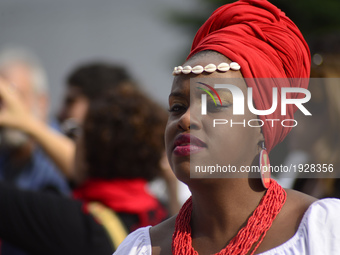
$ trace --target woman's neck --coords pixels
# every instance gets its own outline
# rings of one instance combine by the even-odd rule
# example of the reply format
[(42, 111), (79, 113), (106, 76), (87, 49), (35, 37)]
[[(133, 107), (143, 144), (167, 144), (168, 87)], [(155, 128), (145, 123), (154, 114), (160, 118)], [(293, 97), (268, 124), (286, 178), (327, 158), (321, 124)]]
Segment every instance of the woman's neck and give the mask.
[[(258, 205), (265, 192), (258, 179), (239, 179), (224, 179), (214, 180), (203, 185), (201, 184), (190, 187), (192, 194), (193, 208), (191, 221), (193, 244), (196, 250), (208, 248), (210, 246), (215, 247), (217, 252), (225, 246), (237, 233), (246, 223), (248, 218)], [(209, 245), (209, 240), (215, 241)]]

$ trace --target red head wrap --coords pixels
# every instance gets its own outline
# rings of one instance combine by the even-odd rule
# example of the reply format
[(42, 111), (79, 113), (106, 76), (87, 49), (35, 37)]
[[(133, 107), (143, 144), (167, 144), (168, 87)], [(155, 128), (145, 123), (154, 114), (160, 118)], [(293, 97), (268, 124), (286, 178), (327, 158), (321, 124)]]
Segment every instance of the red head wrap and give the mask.
[[(308, 46), (299, 30), (296, 26), (285, 14), (272, 4), (265, 0), (241, 0), (234, 3), (225, 5), (217, 9), (202, 26), (197, 33), (194, 39), (188, 59), (197, 53), (206, 50), (212, 50), (220, 53), (232, 60), (240, 64), (243, 77), (245, 78), (308, 78), (310, 73), (310, 66), (311, 60)], [(277, 123), (272, 128), (272, 122), (264, 120), (269, 119), (292, 119), (297, 108), (292, 105), (287, 105), (287, 116), (281, 116), (280, 106), (273, 114), (259, 117), (265, 122), (262, 128), (267, 149), (269, 152), (273, 147), (284, 139), (291, 129)], [(246, 85), (253, 87), (253, 99), (256, 109), (261, 110), (268, 110), (272, 105), (272, 91), (273, 83), (263, 84), (252, 82)], [(308, 84), (307, 79), (299, 83), (286, 81), (274, 84), (278, 87), (278, 94), (280, 97), (281, 91), (280, 87), (302, 87), (307, 88)], [(295, 98), (302, 95), (291, 93), (289, 98)]]

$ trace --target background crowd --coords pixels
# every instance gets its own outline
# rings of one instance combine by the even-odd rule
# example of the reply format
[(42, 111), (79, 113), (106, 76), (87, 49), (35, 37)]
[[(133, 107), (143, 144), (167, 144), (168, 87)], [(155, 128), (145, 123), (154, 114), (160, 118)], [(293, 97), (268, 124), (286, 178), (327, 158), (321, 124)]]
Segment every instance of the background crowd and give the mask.
[[(53, 32), (56, 17), (46, 15), (58, 4), (41, 3), (37, 0), (31, 0), (34, 8), (23, 11), (22, 3), (6, 1), (0, 4), (3, 13), (0, 20), (7, 21), (0, 45), (0, 142), (0, 254), (111, 254), (128, 233), (139, 227), (156, 224), (177, 213), (182, 204), (191, 193), (174, 178), (165, 156), (163, 136), (167, 118), (165, 107), (171, 81), (172, 65), (185, 56), (185, 51), (188, 47), (184, 34), (188, 31), (195, 33), (197, 28), (212, 10), (228, 1), (192, 1), (181, 9), (170, 1), (164, 1), (164, 7), (160, 7), (150, 0), (148, 5), (154, 7), (154, 20), (142, 18), (140, 25), (134, 12), (138, 9), (133, 1), (126, 1), (115, 6), (99, 0), (95, 8), (88, 2), (77, 11), (77, 0), (60, 4), (56, 10), (66, 18), (57, 26), (59, 33), (56, 37), (44, 38), (44, 31)], [(300, 28), (310, 46), (312, 57), (312, 78), (321, 78), (309, 86), (313, 98), (306, 107), (312, 112), (313, 118), (295, 116), (299, 123), (283, 143), (270, 154), (273, 164), (308, 163), (334, 165), (334, 172), (324, 178), (301, 178), (297, 175), (287, 177), (282, 175), (275, 176), (284, 187), (296, 189), (319, 198), (328, 197), (340, 197), (339, 167), (340, 139), (340, 85), (339, 16), (332, 13), (339, 9), (333, 1), (303, 5), (303, 14), (298, 11), (300, 7), (283, 1), (272, 1), (287, 13)], [(65, 44), (69, 43), (59, 30), (69, 28), (68, 33), (78, 40), (67, 46), (56, 45), (55, 40)], [(127, 31), (130, 25), (138, 28), (129, 37), (119, 38), (122, 31)], [(92, 12), (93, 16), (104, 13), (98, 22), (90, 19), (84, 14)], [(22, 32), (31, 26), (38, 27), (28, 37)], [(92, 22), (92, 31), (78, 31)], [(143, 5), (139, 12), (145, 11), (145, 17), (150, 14)], [(75, 30), (66, 22), (72, 19)], [(48, 26), (44, 27), (41, 22), (44, 17)], [(126, 16), (132, 24), (124, 24)], [(114, 30), (105, 30), (114, 23)], [(165, 48), (167, 53), (173, 51), (173, 56), (164, 54)], [(185, 38), (177, 42), (172, 37)], [(77, 49), (77, 43), (86, 45)], [(38, 41), (45, 47), (35, 46)], [(30, 14), (39, 13), (34, 19)], [(119, 10), (125, 14), (118, 15)]]

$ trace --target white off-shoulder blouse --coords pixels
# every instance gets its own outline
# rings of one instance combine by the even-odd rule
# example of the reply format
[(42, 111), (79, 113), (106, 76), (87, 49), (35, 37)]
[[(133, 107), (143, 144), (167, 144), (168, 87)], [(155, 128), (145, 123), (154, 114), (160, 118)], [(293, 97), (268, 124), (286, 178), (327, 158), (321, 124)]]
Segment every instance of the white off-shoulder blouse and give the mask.
[[(300, 254), (307, 255), (340, 255), (340, 199), (323, 199), (312, 203), (304, 215), (299, 226), (297, 231), (294, 236), (284, 243), (261, 254), (262, 255), (295, 255)], [(151, 255), (152, 247), (149, 232), (150, 226), (141, 228), (130, 234), (122, 243), (114, 254), (115, 255)]]

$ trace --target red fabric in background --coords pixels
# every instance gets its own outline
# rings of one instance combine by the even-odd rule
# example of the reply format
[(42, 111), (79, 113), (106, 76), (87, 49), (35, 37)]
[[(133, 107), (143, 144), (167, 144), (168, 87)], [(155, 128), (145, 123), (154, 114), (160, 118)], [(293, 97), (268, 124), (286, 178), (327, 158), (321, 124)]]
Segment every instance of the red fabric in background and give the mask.
[[(225, 5), (217, 9), (202, 26), (197, 33), (194, 39), (188, 59), (200, 51), (209, 50), (217, 51), (227, 57), (232, 61), (238, 62), (241, 67), (241, 71), (244, 78), (308, 78), (310, 74), (311, 57), (308, 46), (299, 30), (293, 22), (280, 10), (266, 0), (241, 0), (234, 3)], [(261, 83), (254, 81), (246, 82), (248, 86), (253, 87), (253, 99), (256, 110), (268, 110), (272, 105), (272, 87), (277, 85), (279, 97), (280, 98), (281, 92), (280, 88), (285, 87), (308, 87), (308, 79), (304, 79), (300, 82), (287, 80), (274, 83), (267, 82)], [(263, 120), (265, 124), (262, 128), (268, 152), (277, 144), (283, 140), (292, 128), (283, 127), (279, 122), (272, 128), (271, 123), (264, 119), (292, 119), (297, 108), (288, 104), (286, 116), (281, 116), (280, 100), (279, 99), (277, 109), (273, 114), (265, 116), (258, 116)], [(296, 98), (304, 95), (297, 93), (292, 93), (289, 98)]]
[[(87, 181), (73, 192), (73, 197), (76, 199), (80, 199), (86, 203), (94, 201), (99, 202), (119, 213), (126, 213), (138, 215), (140, 223), (139, 227), (158, 224), (167, 216), (167, 213), (156, 198), (149, 194), (147, 190), (147, 181), (143, 179), (115, 179), (111, 180), (97, 179), (92, 179)], [(149, 214), (152, 210), (156, 213), (150, 218)]]

